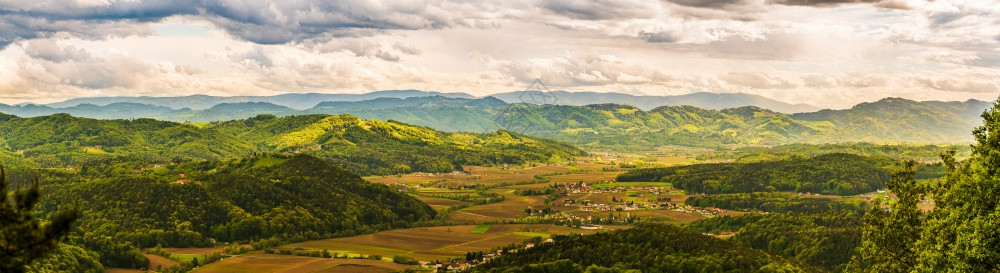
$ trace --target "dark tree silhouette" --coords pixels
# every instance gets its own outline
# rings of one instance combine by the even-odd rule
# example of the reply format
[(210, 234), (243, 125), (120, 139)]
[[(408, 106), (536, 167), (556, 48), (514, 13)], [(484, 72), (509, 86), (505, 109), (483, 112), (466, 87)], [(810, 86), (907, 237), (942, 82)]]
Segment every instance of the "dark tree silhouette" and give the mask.
[(0, 195), (0, 272), (25, 272), (25, 266), (56, 248), (59, 240), (69, 232), (72, 224), (78, 217), (78, 211), (74, 208), (62, 210), (48, 223), (43, 223), (30, 213), (40, 197), (40, 193), (37, 178), (29, 189), (7, 193), (6, 173), (2, 165), (0, 165), (0, 190), (4, 193)]

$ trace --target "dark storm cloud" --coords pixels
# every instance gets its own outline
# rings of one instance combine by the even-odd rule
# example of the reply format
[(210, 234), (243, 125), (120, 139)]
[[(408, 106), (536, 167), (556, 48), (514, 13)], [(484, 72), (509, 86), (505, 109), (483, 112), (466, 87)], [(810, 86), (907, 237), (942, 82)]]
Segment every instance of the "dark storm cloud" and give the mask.
[(541, 6), (553, 13), (580, 20), (604, 20), (634, 18), (647, 18), (656, 15), (648, 6), (638, 2), (633, 1), (613, 0), (571, 0), (567, 1), (559, 0), (543, 0)]
[(105, 5), (83, 6), (50, 1), (38, 3), (31, 1), (11, 1), (0, 4), (0, 48), (19, 40), (47, 37), (59, 33), (67, 33), (87, 38), (98, 38), (152, 33), (147, 26), (127, 27), (120, 25), (159, 21), (170, 16), (198, 16), (206, 19), (240, 39), (262, 44), (278, 44), (320, 37), (356, 36), (360, 33), (372, 33), (365, 30), (441, 28), (456, 25), (475, 25), (475, 18), (468, 18), (435, 10), (429, 12), (423, 3), (403, 2), (394, 3), (355, 1), (275, 1), (189, 0), (172, 1), (160, 0), (146, 0), (133, 2), (113, 2)]

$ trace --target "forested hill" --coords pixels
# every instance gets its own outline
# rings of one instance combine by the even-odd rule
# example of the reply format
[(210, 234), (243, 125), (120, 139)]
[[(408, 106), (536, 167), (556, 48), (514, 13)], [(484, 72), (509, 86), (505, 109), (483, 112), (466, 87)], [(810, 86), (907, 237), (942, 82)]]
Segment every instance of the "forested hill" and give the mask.
[(845, 133), (832, 133), (828, 137), (839, 137), (857, 141), (883, 141), (888, 140), (934, 142), (951, 142), (964, 141), (971, 142), (971, 129), (982, 124), (980, 113), (992, 106), (992, 103), (973, 100), (962, 102), (919, 102), (897, 98), (886, 98), (876, 102), (859, 104), (850, 109), (842, 110), (824, 110), (813, 113), (803, 113), (791, 115), (794, 119), (804, 121), (823, 121), (832, 123), (837, 130)]
[(748, 248), (694, 231), (667, 224), (641, 224), (631, 229), (603, 232), (593, 235), (554, 236), (555, 242), (538, 244), (534, 247), (503, 255), (471, 270), (471, 272), (586, 272), (623, 272), (634, 269), (643, 272), (814, 272), (820, 270), (807, 266), (797, 264), (755, 249)]
[[(403, 98), (379, 98), (370, 100), (323, 102), (311, 109), (299, 110), (268, 103), (228, 103), (202, 110), (185, 109), (155, 114), (138, 110), (143, 108), (127, 104), (114, 104), (105, 106), (83, 105), (70, 109), (60, 109), (73, 113), (106, 113), (101, 117), (119, 117), (133, 112), (136, 116), (176, 121), (202, 122), (250, 118), (262, 114), (281, 116), (311, 114), (349, 114), (366, 119), (390, 120), (452, 132), (492, 132), (500, 129), (563, 141), (591, 149), (626, 151), (648, 150), (667, 145), (679, 145), (711, 148), (741, 146), (766, 146), (796, 143), (864, 142), (889, 143), (964, 143), (972, 141), (971, 129), (980, 123), (979, 114), (992, 103), (973, 100), (962, 102), (920, 102), (897, 98), (889, 98), (843, 110), (828, 110), (790, 115), (752, 106), (715, 110), (686, 106), (662, 106), (647, 111), (626, 104), (594, 104), (581, 106), (509, 104), (491, 97), (476, 99), (439, 96)], [(150, 106), (148, 111), (164, 111)], [(38, 107), (22, 106), (27, 111)]]
[(477, 133), (446, 133), (393, 121), (365, 120), (349, 115), (328, 116), (322, 115), (279, 117), (265, 115), (249, 119), (217, 123), (206, 127), (211, 128), (250, 142), (259, 149), (278, 152), (305, 152), (331, 160), (336, 164), (349, 170), (367, 174), (404, 173), (413, 171), (432, 172), (449, 172), (465, 165), (516, 164), (528, 161), (560, 161), (574, 156), (583, 155), (583, 151), (570, 145), (550, 140), (536, 138), (506, 131), (481, 134)]
[[(367, 119), (394, 120), (444, 131), (489, 132), (502, 129), (564, 141), (589, 148), (627, 151), (646, 150), (665, 145), (678, 145), (704, 147), (718, 147), (859, 141), (886, 143), (908, 142), (929, 143), (955, 143), (972, 141), (969, 132), (979, 121), (978, 115), (991, 104), (973, 100), (962, 102), (919, 102), (896, 98), (861, 104), (849, 110), (828, 110), (790, 115), (752, 106), (717, 110), (712, 110), (689, 106), (664, 106), (645, 111), (640, 108), (622, 104), (595, 104), (579, 106), (551, 105), (507, 104), (492, 98), (472, 99), (437, 97), (419, 97), (404, 99), (389, 98), (355, 102), (325, 102), (314, 108), (297, 113), (350, 114)], [(206, 115), (193, 114), (177, 120), (218, 120), (217, 116), (227, 117), (250, 116), (254, 111), (234, 111), (228, 114)], [(292, 113), (277, 111), (258, 111), (282, 116)]]
[(210, 128), (200, 128), (193, 125), (147, 119), (125, 120), (101, 120), (75, 117), (65, 114), (27, 118), (22, 118), (6, 115), (0, 116), (0, 148), (44, 167), (82, 166), (86, 163), (99, 163), (113, 161), (153, 164), (193, 159), (216, 160), (224, 158), (248, 155), (259, 151), (253, 146), (239, 139)]
[(329, 161), (358, 174), (382, 174), (416, 172), (450, 172), (464, 165), (518, 164), (528, 161), (561, 161), (584, 152), (568, 144), (502, 131), (487, 133), (446, 133), (393, 121), (364, 120), (348, 115), (331, 116), (325, 115), (292, 116), (280, 118), (268, 114), (254, 118), (209, 124), (194, 124), (160, 121), (149, 119), (121, 120), (100, 120), (57, 114), (48, 116), (21, 118), (0, 114), (0, 158), (17, 165), (48, 167), (92, 167), (96, 165), (126, 164), (138, 169), (144, 165), (197, 160), (215, 160), (246, 156), (258, 153), (308, 153)]
[(43, 176), (44, 195), (37, 209), (42, 216), (53, 213), (66, 204), (75, 204), (81, 211), (82, 218), (77, 222), (77, 232), (70, 237), (68, 243), (96, 252), (105, 267), (145, 268), (147, 261), (138, 249), (160, 245), (167, 247), (206, 247), (214, 245), (213, 241), (263, 244), (350, 235), (411, 226), (414, 222), (434, 219), (435, 211), (419, 200), (384, 185), (365, 181), (360, 177), (312, 156), (297, 155), (293, 156), (259, 156), (227, 161), (209, 161), (142, 169), (133, 174), (112, 176), (77, 174), (80, 180), (73, 183), (60, 183), (52, 177)]
[[(621, 174), (617, 177), (617, 181), (660, 181), (671, 182), (675, 188), (697, 193), (744, 193), (766, 191), (792, 191), (806, 193), (817, 193), (839, 195), (851, 195), (869, 192), (882, 188), (889, 179), (889, 168), (898, 161), (884, 157), (870, 157), (847, 154), (833, 153), (806, 158), (802, 157), (794, 157), (778, 160), (744, 163), (716, 163), (658, 168), (638, 169)], [(928, 168), (928, 172), (940, 171)]]

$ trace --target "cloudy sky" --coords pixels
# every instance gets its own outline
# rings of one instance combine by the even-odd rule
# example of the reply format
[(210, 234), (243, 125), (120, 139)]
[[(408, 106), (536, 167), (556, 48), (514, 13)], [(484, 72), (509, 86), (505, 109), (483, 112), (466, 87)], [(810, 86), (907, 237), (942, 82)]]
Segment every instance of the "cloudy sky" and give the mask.
[(698, 92), (745, 92), (788, 102), (838, 108), (891, 96), (922, 100), (995, 100), (1000, 93), (1000, 1), (902, 0), (627, 0), (380, 1), (134, 0), (0, 0), (0, 103), (47, 102), (87, 96), (268, 95), (292, 92), (354, 93), (393, 89), (416, 89), (485, 95), (522, 89), (537, 78), (553, 89), (656, 95), (671, 95)]

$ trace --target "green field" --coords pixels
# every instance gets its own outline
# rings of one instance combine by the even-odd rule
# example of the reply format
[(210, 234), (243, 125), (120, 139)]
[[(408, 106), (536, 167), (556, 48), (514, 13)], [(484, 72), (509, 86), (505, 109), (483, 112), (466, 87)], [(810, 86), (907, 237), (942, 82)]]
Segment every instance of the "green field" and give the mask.
[(270, 157), (263, 157), (255, 161), (253, 166), (258, 167), (268, 167), (276, 165), (282, 163), (286, 161), (286, 159)]
[(482, 224), (478, 225), (473, 229), (471, 231), (472, 234), (484, 234), (488, 231), (491, 226), (492, 225), (486, 224)]

